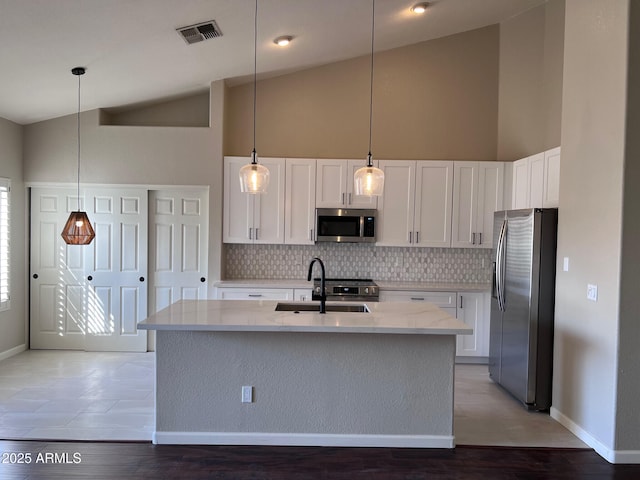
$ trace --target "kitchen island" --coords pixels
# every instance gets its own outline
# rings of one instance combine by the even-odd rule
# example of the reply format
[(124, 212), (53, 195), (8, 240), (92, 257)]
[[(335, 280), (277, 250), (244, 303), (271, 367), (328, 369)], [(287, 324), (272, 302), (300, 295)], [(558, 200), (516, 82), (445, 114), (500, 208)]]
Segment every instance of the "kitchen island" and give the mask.
[[(472, 329), (432, 304), (397, 302), (367, 304), (369, 313), (276, 311), (276, 301), (187, 300), (177, 302), (141, 322), (139, 328), (157, 331), (156, 350), (156, 421), (154, 444), (207, 444), (357, 446), (450, 448), (454, 446), (453, 415), (455, 335), (472, 333)], [(249, 402), (243, 402), (243, 387), (249, 387)]]

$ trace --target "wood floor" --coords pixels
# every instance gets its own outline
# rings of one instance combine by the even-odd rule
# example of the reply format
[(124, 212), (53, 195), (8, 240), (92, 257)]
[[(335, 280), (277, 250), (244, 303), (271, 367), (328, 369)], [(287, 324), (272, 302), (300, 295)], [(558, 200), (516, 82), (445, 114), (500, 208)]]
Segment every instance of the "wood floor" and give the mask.
[(246, 480), (289, 479), (365, 479), (369, 480), (472, 479), (508, 480), (529, 479), (640, 479), (640, 465), (611, 465), (590, 449), (557, 449), (498, 447), (458, 447), (454, 450), (424, 449), (403, 449), (283, 447), (183, 446), (152, 445), (147, 443), (89, 443), (22, 441), (16, 442), (0, 441), (1, 461), (6, 462), (30, 459), (30, 464), (0, 463), (0, 479), (5, 480), (60, 480), (89, 479), (93, 480), (116, 479), (138, 480), (147, 479), (223, 479)]

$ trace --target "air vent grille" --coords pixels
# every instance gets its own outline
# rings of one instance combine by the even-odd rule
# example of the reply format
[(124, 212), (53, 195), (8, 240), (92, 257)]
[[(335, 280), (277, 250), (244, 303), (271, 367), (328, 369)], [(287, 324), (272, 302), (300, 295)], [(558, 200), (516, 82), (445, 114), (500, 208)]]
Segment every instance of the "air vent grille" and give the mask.
[(210, 21), (184, 27), (178, 28), (177, 31), (187, 44), (192, 44), (222, 36), (222, 32), (214, 19)]

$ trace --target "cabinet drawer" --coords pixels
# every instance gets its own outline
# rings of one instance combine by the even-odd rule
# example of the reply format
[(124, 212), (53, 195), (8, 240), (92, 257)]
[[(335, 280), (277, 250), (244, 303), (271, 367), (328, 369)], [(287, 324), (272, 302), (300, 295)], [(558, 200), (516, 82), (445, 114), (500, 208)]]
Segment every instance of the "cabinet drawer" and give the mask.
[(450, 307), (455, 311), (457, 295), (456, 292), (436, 292), (414, 291), (380, 291), (380, 301), (409, 301), (420, 302), (420, 301), (433, 303), (442, 308)]
[(234, 300), (284, 300), (293, 301), (293, 289), (264, 289), (260, 288), (254, 289), (220, 287), (218, 287), (217, 299)]

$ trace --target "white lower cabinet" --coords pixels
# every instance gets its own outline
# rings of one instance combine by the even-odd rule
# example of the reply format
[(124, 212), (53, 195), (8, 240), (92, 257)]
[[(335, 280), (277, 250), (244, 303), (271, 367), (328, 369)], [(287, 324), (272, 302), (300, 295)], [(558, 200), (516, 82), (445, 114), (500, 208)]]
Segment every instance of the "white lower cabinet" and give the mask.
[(217, 299), (234, 300), (281, 300), (292, 301), (294, 298), (294, 289), (286, 288), (246, 288), (224, 287), (217, 287)]
[(474, 333), (470, 335), (458, 335), (456, 339), (456, 357), (488, 357), (489, 349), (489, 311), (490, 305), (488, 293), (476, 292), (450, 292), (428, 291), (399, 291), (381, 290), (380, 295), (380, 301), (396, 301), (431, 302), (441, 308), (452, 316), (457, 318), (474, 329)]
[(456, 340), (457, 347), (456, 352), (457, 357), (484, 357), (488, 356), (488, 329), (487, 324), (489, 319), (485, 315), (485, 293), (474, 293), (458, 292), (457, 318), (462, 321), (474, 330), (473, 335), (457, 335)]
[(295, 301), (311, 301), (312, 299), (312, 289), (294, 289), (293, 293)]

